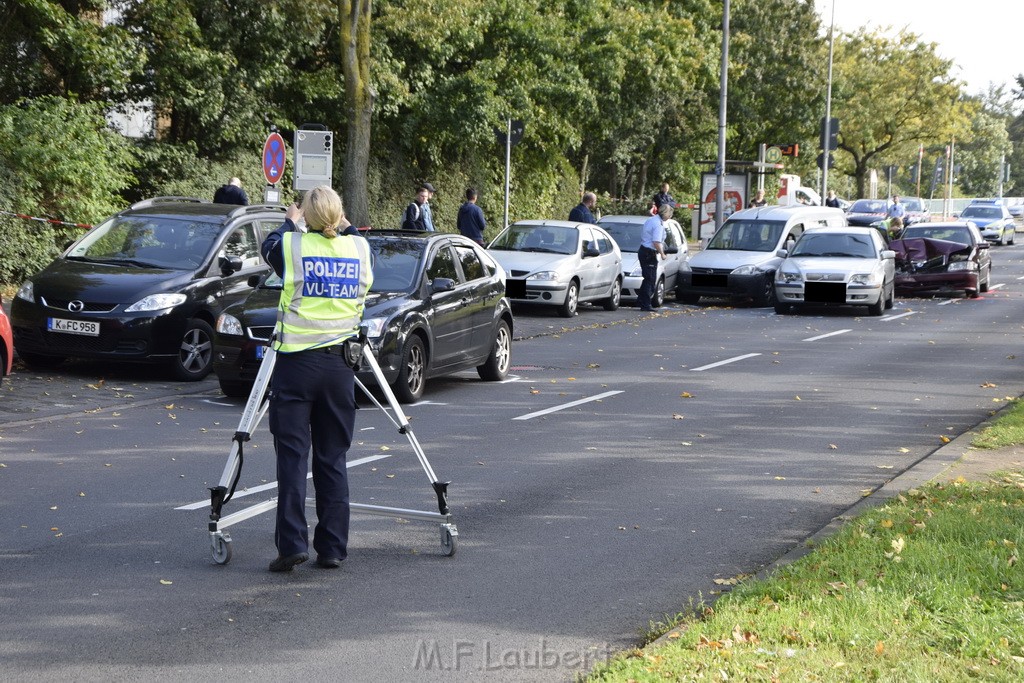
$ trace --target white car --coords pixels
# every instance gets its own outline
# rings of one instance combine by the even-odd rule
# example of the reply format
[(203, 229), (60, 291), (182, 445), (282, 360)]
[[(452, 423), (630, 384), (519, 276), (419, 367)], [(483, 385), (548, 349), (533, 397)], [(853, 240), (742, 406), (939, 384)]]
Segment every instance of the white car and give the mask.
[[(623, 280), (622, 297), (625, 301), (637, 299), (642, 281), (642, 273), (638, 257), (642, 227), (651, 216), (608, 216), (600, 218), (597, 224), (608, 232), (618, 245), (622, 253), (622, 268)], [(655, 309), (663, 304), (666, 291), (674, 291), (680, 266), (688, 258), (688, 246), (679, 223), (671, 218), (665, 224), (665, 238), (664, 247), (666, 258), (658, 261), (658, 277), (651, 303)]]
[(867, 306), (870, 315), (879, 316), (893, 305), (895, 278), (895, 252), (889, 249), (880, 231), (869, 227), (846, 227), (842, 228), (813, 228), (806, 230), (790, 251), (780, 250), (780, 255), (786, 255), (775, 274), (775, 312), (781, 314), (788, 313), (794, 307), (805, 305), (838, 305)]
[(579, 302), (598, 301), (608, 310), (616, 310), (619, 306), (622, 288), (621, 253), (615, 242), (605, 230), (592, 224), (553, 220), (528, 220), (511, 224), (488, 245), (488, 252), (506, 271), (506, 296), (514, 302), (555, 305), (563, 318), (575, 316)]

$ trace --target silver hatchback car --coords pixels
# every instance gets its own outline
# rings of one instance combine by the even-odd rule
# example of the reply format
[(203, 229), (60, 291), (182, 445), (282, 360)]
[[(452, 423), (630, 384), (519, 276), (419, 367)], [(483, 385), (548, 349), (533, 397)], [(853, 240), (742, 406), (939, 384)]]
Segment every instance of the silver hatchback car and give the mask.
[[(623, 280), (622, 297), (624, 301), (637, 299), (643, 278), (638, 256), (642, 227), (651, 216), (614, 215), (602, 217), (597, 224), (608, 232), (618, 245), (622, 253), (622, 268)], [(664, 222), (665, 232), (664, 248), (666, 257), (658, 262), (658, 276), (651, 302), (654, 308), (660, 307), (664, 302), (666, 291), (675, 291), (678, 274), (681, 266), (688, 259), (688, 246), (681, 227), (677, 221), (670, 219)]]
[(562, 317), (575, 316), (579, 302), (594, 301), (601, 303), (606, 310), (616, 310), (619, 306), (622, 288), (621, 257), (620, 248), (604, 229), (591, 224), (557, 220), (528, 220), (511, 224), (488, 245), (488, 252), (506, 271), (506, 296), (514, 302), (554, 305)]

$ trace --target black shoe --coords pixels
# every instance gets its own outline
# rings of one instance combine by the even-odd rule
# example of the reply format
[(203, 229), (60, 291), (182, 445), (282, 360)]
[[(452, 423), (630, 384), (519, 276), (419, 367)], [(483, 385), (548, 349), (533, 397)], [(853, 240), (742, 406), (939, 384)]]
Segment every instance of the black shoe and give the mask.
[(654, 312), (654, 309), (650, 308), (640, 308), (639, 310), (642, 312)]
[(309, 559), (308, 553), (300, 553), (288, 556), (279, 556), (269, 564), (269, 571), (274, 572), (289, 572), (297, 565), (301, 564)]
[(318, 556), (316, 562), (318, 566), (322, 568), (333, 569), (339, 568), (341, 565), (343, 560), (341, 558), (333, 557)]

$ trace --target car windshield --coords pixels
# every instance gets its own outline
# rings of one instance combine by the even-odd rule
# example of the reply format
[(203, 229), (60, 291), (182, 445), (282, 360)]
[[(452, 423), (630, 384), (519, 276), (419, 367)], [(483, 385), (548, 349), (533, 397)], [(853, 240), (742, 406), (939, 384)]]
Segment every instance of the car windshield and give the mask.
[(419, 272), (426, 245), (426, 241), (394, 238), (372, 238), (370, 242), (373, 259), (373, 282), (369, 292), (407, 292), (412, 290)]
[(707, 250), (736, 250), (769, 252), (775, 250), (785, 225), (783, 221), (751, 220), (727, 220), (711, 239), (708, 245)]
[(900, 236), (901, 239), (917, 238), (936, 239), (961, 243), (967, 245), (971, 245), (972, 241), (969, 228), (962, 226), (912, 226), (905, 229)]
[(884, 214), (887, 210), (887, 205), (885, 201), (879, 200), (861, 200), (857, 200), (851, 207), (849, 213), (875, 213)]
[(1002, 213), (999, 207), (989, 206), (979, 206), (973, 205), (965, 208), (961, 214), (962, 218), (981, 218), (985, 219), (996, 218), (1000, 218)]
[[(399, 239), (369, 238), (373, 262), (373, 282), (369, 291), (378, 293), (391, 292), (407, 292), (412, 290), (420, 267), (426, 244), (422, 241)], [(275, 273), (271, 273), (262, 284), (263, 288), (279, 289), (283, 286), (282, 279)]]
[(609, 222), (602, 221), (598, 224), (607, 231), (618, 245), (622, 252), (638, 252), (641, 242), (641, 235), (643, 224), (639, 223)]
[(190, 270), (200, 266), (220, 234), (221, 225), (214, 223), (171, 218), (164, 216), (134, 215), (130, 216), (117, 216), (90, 231), (66, 256), (71, 259), (97, 262), (169, 269)]
[(923, 206), (922, 201), (918, 198), (902, 198), (901, 201), (904, 205), (906, 211), (915, 212), (923, 212)]
[(579, 234), (576, 228), (553, 226), (523, 225), (513, 224), (496, 238), (488, 248), (498, 250), (502, 250), (566, 254), (576, 254)]
[(834, 257), (857, 258), (876, 258), (876, 253), (872, 241), (867, 235), (839, 234), (817, 234), (809, 232), (804, 234), (789, 254), (792, 257)]

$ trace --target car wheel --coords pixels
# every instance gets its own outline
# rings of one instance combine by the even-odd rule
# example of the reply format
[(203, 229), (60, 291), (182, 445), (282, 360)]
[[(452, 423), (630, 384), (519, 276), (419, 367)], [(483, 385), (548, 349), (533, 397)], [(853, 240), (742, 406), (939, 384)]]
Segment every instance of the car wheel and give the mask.
[(579, 285), (576, 280), (572, 280), (569, 284), (566, 294), (565, 300), (559, 308), (559, 314), (563, 317), (569, 318), (575, 315), (578, 307), (579, 289)]
[(622, 283), (620, 279), (617, 278), (613, 284), (610, 296), (604, 300), (603, 305), (604, 309), (608, 311), (614, 311), (618, 309), (620, 304), (621, 296)]
[(989, 266), (984, 280), (981, 280), (979, 275), (979, 288), (980, 292), (984, 293), (989, 291), (990, 287), (991, 273), (991, 266)]
[(659, 308), (664, 304), (665, 296), (665, 283), (664, 278), (659, 278), (652, 297), (651, 304), (653, 308)]
[(1016, 228), (1013, 228), (1010, 232), (1010, 234), (1008, 242), (1009, 245), (1013, 245), (1015, 240), (1015, 234)]
[(209, 324), (200, 319), (191, 319), (179, 344), (178, 352), (172, 363), (173, 371), (176, 379), (183, 381), (199, 381), (208, 375), (212, 368), (213, 348), (213, 331)]
[(49, 370), (55, 368), (64, 362), (65, 357), (59, 356), (49, 356), (30, 353), (26, 353), (18, 352), (18, 355), (30, 370)]
[(774, 272), (765, 276), (761, 293), (754, 299), (754, 305), (759, 307), (768, 306), (774, 306), (776, 299), (774, 281)]
[(500, 320), (492, 345), (490, 353), (484, 364), (477, 367), (478, 374), (483, 381), (500, 381), (506, 378), (510, 364), (511, 352), (511, 335), (509, 331), (508, 323), (504, 320)]
[(869, 316), (882, 316), (885, 308), (885, 297), (884, 292), (880, 292), (878, 300), (873, 304), (867, 306)]
[(685, 304), (690, 305), (695, 305), (699, 303), (701, 296), (698, 294), (684, 293), (677, 289), (676, 294), (677, 300)]
[(235, 398), (248, 397), (252, 390), (253, 384), (248, 382), (219, 379), (219, 385), (222, 392), (225, 396)]
[(887, 297), (885, 301), (885, 309), (888, 310), (894, 308), (894, 283), (890, 288)]
[(404, 403), (414, 403), (421, 398), (424, 390), (427, 366), (427, 356), (422, 339), (414, 333), (407, 340), (403, 350), (399, 374), (392, 387), (398, 400)]

